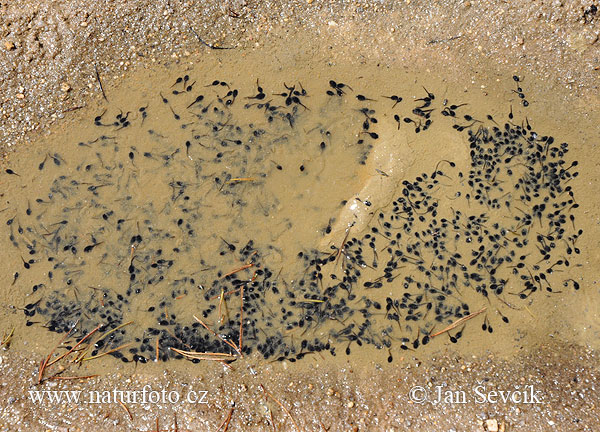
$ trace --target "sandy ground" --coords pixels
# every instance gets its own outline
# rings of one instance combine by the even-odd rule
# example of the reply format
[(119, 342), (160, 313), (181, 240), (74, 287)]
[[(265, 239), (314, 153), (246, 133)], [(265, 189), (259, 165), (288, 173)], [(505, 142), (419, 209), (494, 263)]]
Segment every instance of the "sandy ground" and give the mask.
[[(2, 149), (6, 158), (27, 141), (39, 139), (53, 122), (67, 128), (73, 111), (102, 96), (96, 69), (107, 95), (131, 69), (187, 60), (198, 55), (212, 56), (221, 53), (200, 43), (190, 30), (191, 26), (207, 44), (236, 48), (236, 53), (273, 47), (274, 60), (288, 66), (303, 56), (280, 49), (299, 31), (305, 39), (313, 39), (317, 51), (331, 62), (379, 63), (384, 67), (445, 68), (450, 76), (465, 78), (476, 84), (485, 70), (505, 76), (517, 71), (527, 71), (528, 84), (557, 94), (557, 100), (581, 115), (600, 104), (597, 90), (600, 71), (599, 13), (592, 7), (593, 1), (515, 2), (407, 1), (390, 4), (371, 1), (345, 3), (311, 0), (284, 2), (159, 2), (139, 1), (0, 3), (0, 84)], [(14, 350), (0, 352), (0, 430), (216, 430), (236, 403), (228, 430), (273, 430), (270, 409), (278, 430), (295, 430), (290, 416), (260, 389), (260, 383), (291, 413), (300, 428), (307, 430), (385, 430), (462, 431), (498, 429), (532, 431), (591, 431), (599, 429), (598, 354), (582, 347), (551, 340), (509, 361), (486, 356), (464, 358), (453, 354), (424, 361), (407, 357), (395, 373), (383, 372), (373, 363), (356, 375), (350, 367), (335, 371), (325, 363), (317, 365), (319, 374), (290, 373), (279, 366), (262, 367), (257, 375), (252, 360), (236, 365), (236, 371), (224, 371), (219, 367), (207, 367), (194, 378), (152, 367), (136, 373), (130, 367), (97, 380), (44, 389), (138, 389), (143, 384), (186, 392), (190, 387), (207, 391), (208, 404), (161, 404), (138, 406), (67, 404), (36, 406), (26, 395), (34, 389), (37, 362)], [(541, 403), (475, 403), (473, 387), (483, 383), (487, 393), (495, 388), (521, 390), (528, 385), (541, 394)], [(411, 387), (424, 386), (433, 395), (438, 384), (451, 391), (465, 391), (470, 403), (415, 404), (409, 398)]]
[(209, 48), (201, 44), (191, 31), (190, 26), (209, 44), (238, 47), (240, 52), (265, 44), (282, 43), (295, 32), (310, 36), (333, 63), (341, 58), (358, 62), (381, 62), (386, 65), (412, 64), (427, 67), (444, 64), (450, 74), (479, 73), (484, 64), (492, 64), (502, 69), (528, 71), (553, 89), (564, 94), (590, 97), (596, 101), (600, 68), (598, 12), (594, 12), (593, 0), (577, 1), (406, 1), (390, 2), (368, 1), (221, 1), (194, 2), (180, 1), (82, 1), (0, 2), (0, 109), (2, 146), (6, 149), (21, 141), (30, 130), (39, 130), (86, 103), (87, 97), (99, 95), (100, 90), (96, 76), (96, 67), (106, 87), (113, 85), (131, 68), (156, 62), (180, 61), (192, 53), (214, 54)]
[[(179, 403), (125, 404), (131, 415), (117, 403), (98, 404), (64, 403), (32, 407), (26, 395), (34, 387), (36, 363), (12, 353), (2, 355), (0, 395), (4, 408), (0, 417), (0, 430), (123, 431), (130, 430), (153, 431), (159, 430), (200, 431), (216, 430), (234, 406), (229, 430), (273, 430), (270, 411), (278, 430), (296, 430), (290, 416), (262, 391), (261, 385), (290, 411), (300, 430), (333, 431), (596, 431), (600, 422), (598, 411), (598, 356), (581, 348), (556, 343), (542, 346), (511, 361), (500, 360), (490, 356), (464, 358), (452, 356), (434, 358), (425, 364), (409, 358), (392, 373), (381, 371), (374, 363), (368, 366), (368, 372), (355, 373), (351, 367), (334, 370), (326, 363), (316, 365), (312, 373), (291, 374), (275, 365), (264, 368), (257, 374), (250, 359), (244, 366), (236, 362), (236, 371), (225, 371), (207, 365), (192, 378), (167, 371), (152, 376), (152, 371), (121, 373), (79, 383), (47, 385), (46, 390), (139, 390), (148, 384), (153, 391), (177, 391), (184, 400), (190, 390), (206, 391), (206, 404)], [(428, 402), (421, 404), (411, 401), (411, 389), (421, 386), (435, 403), (438, 387), (446, 399), (437, 404)], [(502, 402), (493, 392), (498, 390), (524, 392), (530, 395), (520, 400), (533, 403)], [(422, 397), (423, 390), (415, 389), (412, 397)], [(530, 397), (532, 389), (540, 403)], [(446, 391), (458, 392), (449, 397)]]

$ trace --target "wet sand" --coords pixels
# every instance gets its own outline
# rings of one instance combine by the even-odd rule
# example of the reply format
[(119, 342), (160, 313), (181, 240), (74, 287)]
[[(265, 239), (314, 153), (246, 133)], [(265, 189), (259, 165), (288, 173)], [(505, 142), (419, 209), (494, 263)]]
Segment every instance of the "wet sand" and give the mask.
[[(295, 430), (290, 417), (271, 399), (267, 400), (261, 388), (261, 384), (288, 409), (302, 430), (323, 431), (381, 430), (386, 431), (487, 431), (486, 420), (494, 420), (507, 431), (595, 431), (600, 420), (597, 410), (598, 356), (584, 349), (555, 342), (516, 356), (509, 361), (485, 355), (476, 357), (441, 356), (423, 362), (409, 358), (393, 372), (383, 372), (374, 364), (368, 365), (366, 372), (358, 374), (350, 367), (332, 369), (327, 363), (315, 364), (311, 373), (292, 374), (274, 365), (267, 367), (257, 376), (251, 363), (231, 373), (205, 366), (192, 377), (167, 371), (153, 376), (154, 370), (111, 374), (95, 381), (66, 385), (62, 384), (50, 385), (49, 389), (141, 390), (148, 383), (153, 390), (179, 391), (183, 398), (191, 389), (207, 391), (207, 404), (198, 406), (190, 403), (170, 404), (127, 405), (133, 418), (118, 404), (62, 404), (49, 406), (45, 409), (35, 408), (22, 395), (32, 388), (31, 384), (37, 363), (14, 353), (3, 354), (1, 390), (4, 409), (1, 419), (3, 430), (100, 430), (119, 431), (132, 430), (155, 431), (158, 417), (160, 430), (175, 430), (176, 423), (180, 431), (216, 430), (235, 404), (229, 430), (272, 430), (270, 409), (278, 430)], [(456, 397), (456, 403), (418, 404), (411, 402), (408, 392), (415, 386), (424, 386), (434, 399), (438, 396), (436, 386), (455, 392), (464, 391), (471, 402), (463, 404)], [(516, 403), (476, 403), (482, 400), (477, 392), (492, 396), (494, 390), (530, 391), (528, 385), (539, 391), (540, 404)]]
[[(7, 430), (66, 428), (64, 412), (80, 416), (70, 420), (84, 431), (92, 427), (108, 430), (155, 430), (158, 416), (161, 429), (173, 428), (175, 415), (180, 430), (215, 429), (227, 415), (231, 402), (236, 402), (229, 430), (269, 430), (269, 407), (280, 430), (293, 430), (293, 424), (273, 400), (265, 401), (259, 383), (289, 408), (297, 423), (308, 430), (426, 430), (485, 430), (485, 420), (494, 419), (507, 430), (595, 430), (599, 420), (593, 409), (599, 403), (594, 385), (598, 371), (597, 354), (584, 346), (597, 347), (598, 323), (597, 271), (588, 267), (599, 259), (593, 251), (599, 235), (593, 230), (587, 239), (584, 295), (591, 299), (583, 311), (579, 302), (549, 312), (546, 324), (536, 328), (537, 335), (521, 346), (522, 354), (498, 352), (498, 347), (491, 347), (492, 354), (476, 352), (472, 358), (448, 349), (431, 358), (407, 356), (399, 362), (397, 374), (372, 363), (342, 367), (328, 363), (327, 358), (312, 364), (319, 374), (290, 370), (279, 364), (262, 365), (258, 359), (236, 364), (236, 372), (206, 365), (190, 368), (190, 376), (181, 372), (163, 373), (161, 363), (136, 371), (116, 365), (114, 373), (76, 386), (111, 389), (129, 378), (128, 388), (137, 389), (142, 383), (179, 388), (202, 372), (203, 380), (191, 383), (209, 392), (208, 405), (198, 408), (187, 404), (129, 408), (133, 421), (118, 403), (95, 407), (71, 405), (41, 409), (28, 402), (25, 391), (33, 388), (39, 354), (27, 355), (24, 335), (15, 335), (14, 349), (2, 353), (2, 399), (7, 408), (0, 417), (0, 425)], [(3, 130), (7, 135), (7, 159), (17, 157), (23, 131), (37, 126), (41, 131), (26, 136), (34, 140), (47, 132), (52, 112), (60, 119), (55, 127), (64, 129), (77, 120), (77, 112), (60, 112), (90, 103), (89, 98), (102, 98), (94, 71), (84, 59), (99, 57), (99, 72), (108, 98), (127, 68), (150, 67), (152, 63), (199, 61), (204, 56), (228, 58), (257, 50), (262, 58), (271, 53), (281, 70), (298, 62), (326, 67), (328, 62), (345, 65), (378, 63), (383, 67), (427, 70), (434, 75), (446, 74), (451, 82), (468, 70), (471, 77), (470, 91), (493, 92), (494, 81), (522, 71), (526, 65), (534, 68), (526, 82), (537, 108), (558, 122), (566, 117), (563, 103), (568, 102), (570, 122), (565, 120), (564, 128), (579, 127), (580, 144), (595, 149), (598, 112), (587, 112), (597, 99), (593, 89), (597, 86), (598, 47), (593, 36), (599, 30), (591, 14), (584, 15), (585, 4), (497, 13), (489, 6), (435, 5), (425, 25), (417, 2), (403, 4), (388, 12), (373, 4), (355, 5), (343, 11), (338, 4), (324, 6), (316, 2), (293, 6), (283, 15), (234, 4), (215, 13), (220, 24), (206, 31), (207, 23), (190, 23), (207, 43), (239, 47), (236, 51), (211, 49), (201, 44), (182, 22), (193, 13), (173, 5), (169, 13), (148, 14), (139, 9), (95, 11), (87, 16), (107, 20), (111, 13), (125, 14), (134, 22), (135, 13), (143, 14), (143, 24), (130, 25), (137, 32), (148, 31), (150, 21), (178, 23), (179, 29), (165, 32), (174, 43), (160, 43), (152, 55), (151, 44), (138, 48), (146, 54), (129, 64), (107, 59), (131, 43), (129, 34), (105, 44), (106, 53), (78, 52), (69, 54), (59, 48), (56, 55), (34, 55), (27, 60), (26, 38), (16, 40), (14, 49), (4, 45), (20, 67), (29, 61), (32, 75), (43, 70), (44, 77), (28, 81), (23, 91), (13, 85), (21, 81), (13, 71), (3, 83), (2, 94), (7, 94)], [(481, 381), (504, 390), (531, 384), (543, 395), (543, 404), (411, 404), (408, 396), (410, 387), (443, 384), (452, 390), (468, 390)], [(77, 38), (97, 28), (97, 19), (67, 20), (68, 25), (78, 26), (76, 33), (63, 32), (64, 39)], [(41, 9), (31, 17), (42, 21), (56, 13), (56, 8)], [(582, 210), (590, 222), (599, 220), (592, 201)], [(516, 15), (535, 21), (537, 29), (517, 25)], [(597, 178), (591, 177), (582, 197), (592, 197)], [(297, 28), (302, 24), (301, 44), (287, 42)], [(593, 155), (580, 170), (592, 172), (598, 158)], [(220, 25), (233, 27), (233, 33), (219, 34)], [(13, 315), (15, 310), (5, 306), (4, 314)], [(539, 27), (546, 27), (557, 31), (543, 33)], [(69, 90), (60, 89), (60, 82), (68, 83)], [(368, 41), (375, 36), (379, 42), (374, 46)], [(165, 36), (164, 27), (155, 33)], [(259, 408), (251, 401), (262, 400)], [(465, 20), (474, 24), (463, 28)], [(11, 18), (15, 24), (26, 21)], [(75, 17), (86, 16), (70, 11)]]

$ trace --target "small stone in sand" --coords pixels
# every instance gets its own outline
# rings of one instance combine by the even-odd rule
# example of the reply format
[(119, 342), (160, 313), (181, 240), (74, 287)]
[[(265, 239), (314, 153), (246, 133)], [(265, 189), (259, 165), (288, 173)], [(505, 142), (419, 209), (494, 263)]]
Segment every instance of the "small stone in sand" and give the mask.
[(497, 432), (499, 431), (498, 424), (497, 420), (493, 419), (489, 419), (485, 421), (486, 426), (486, 430), (490, 432)]

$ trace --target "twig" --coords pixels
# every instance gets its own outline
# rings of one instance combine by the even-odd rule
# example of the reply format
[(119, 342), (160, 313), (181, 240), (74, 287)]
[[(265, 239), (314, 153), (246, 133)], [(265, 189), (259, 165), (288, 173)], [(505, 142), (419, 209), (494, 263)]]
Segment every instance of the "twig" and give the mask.
[(209, 300), (213, 300), (219, 298), (221, 298), (230, 294), (232, 294), (236, 292), (240, 291), (239, 287), (238, 289), (233, 290), (225, 292), (223, 292), (220, 294), (214, 296), (209, 299)]
[(234, 411), (235, 407), (236, 406), (232, 407), (228, 414), (228, 415), (219, 426), (216, 431), (220, 431), (224, 426), (223, 432), (227, 432), (232, 416), (232, 415)]
[(39, 371), (38, 378), (38, 384), (42, 384), (44, 372), (49, 362), (52, 355), (58, 347), (59, 346), (68, 338), (76, 327), (80, 320), (76, 320), (78, 321), (73, 326), (62, 339), (52, 350), (45, 360), (42, 360)]
[(235, 370), (230, 364), (223, 360), (216, 360), (224, 366), (231, 370)]
[(96, 78), (98, 82), (104, 99), (108, 102), (101, 79), (99, 73), (97, 66), (98, 65), (94, 65), (95, 69)]
[(14, 335), (15, 327), (13, 327), (10, 332), (6, 333), (5, 332), (2, 339), (0, 342), (0, 346), (4, 346), (8, 347), (10, 345), (13, 335)]
[(229, 272), (226, 274), (221, 277), (223, 278), (227, 278), (225, 277), (230, 276), (243, 270), (250, 268), (254, 266), (254, 263), (248, 263), (250, 264), (245, 264), (245, 265), (239, 268)]
[(240, 288), (241, 289), (241, 293), (240, 295), (241, 299), (240, 312), (240, 317), (239, 338), (239, 345), (238, 343), (240, 353), (241, 355), (242, 349), (243, 329), (243, 316), (244, 296), (244, 288), (245, 284), (242, 284)]
[(222, 312), (222, 305), (225, 304), (226, 315), (228, 316), (228, 311), (226, 302), (224, 296), (224, 291), (222, 288), (220, 296), (218, 309), (219, 313), (219, 323), (222, 323), (223, 321), (224, 316)]
[(226, 340), (211, 329), (200, 319), (194, 315), (193, 316), (196, 321), (197, 321), (208, 330), (215, 336), (232, 348), (241, 356), (242, 356), (241, 352), (240, 351), (236, 345), (230, 341)]
[(336, 258), (335, 264), (337, 265), (337, 261), (338, 261), (341, 254), (344, 248), (352, 226), (350, 226), (346, 231), (346, 233), (342, 243), (337, 253)]
[(274, 431), (276, 432), (277, 430), (276, 424), (274, 419), (273, 416), (272, 411), (269, 407), (269, 412), (272, 426)]
[(289, 410), (278, 400), (269, 392), (268, 392), (262, 384), (259, 384), (264, 393), (276, 402), (286, 413), (291, 419), (295, 427), (298, 431), (299, 431), (303, 430), (299, 428), (294, 418), (291, 414)]
[(78, 106), (72, 107), (62, 111), (62, 113), (65, 113), (75, 111), (81, 109), (85, 107), (84, 105), (82, 105)]
[(131, 421), (133, 421), (133, 417), (130, 411), (124, 403), (119, 400), (117, 400), (118, 402), (123, 408), (127, 413)]
[(245, 177), (243, 178), (233, 178), (227, 181), (227, 183), (242, 182), (251, 182), (256, 180), (255, 178), (251, 177)]
[(437, 39), (431, 40), (426, 44), (434, 44), (439, 43), (453, 41), (463, 36), (461, 35), (456, 35), (458, 36), (454, 36), (447, 39)]
[(445, 333), (455, 328), (465, 322), (479, 315), (487, 310), (487, 307), (485, 307), (480, 310), (476, 312), (470, 314), (458, 320), (452, 324), (440, 331), (430, 336), (430, 338), (432, 338), (444, 333)]
[(98, 326), (85, 336), (75, 345), (68, 351), (62, 355), (58, 357), (51, 362), (46, 365), (48, 367), (57, 362), (71, 353), (82, 343), (97, 331), (101, 326), (102, 325), (98, 325)]
[(211, 49), (218, 50), (224, 50), (235, 49), (235, 47), (225, 47), (215, 46), (214, 44), (210, 44), (204, 41), (192, 27), (190, 25), (190, 29), (201, 43)]
[(111, 334), (116, 331), (124, 327), (133, 323), (135, 321), (129, 321), (118, 326), (104, 334), (97, 340), (96, 341), (95, 343), (97, 343), (104, 339)]
[(93, 374), (95, 375), (83, 376), (69, 376), (71, 377), (54, 376), (47, 379), (51, 380), (67, 380), (88, 379), (93, 378), (99, 376), (98, 374)]
[(169, 347), (169, 349), (187, 358), (193, 359), (204, 360), (220, 361), (224, 360), (228, 360), (236, 358), (234, 355), (225, 353), (196, 352), (188, 351), (181, 350), (173, 347)]
[(159, 337), (157, 337), (156, 340), (156, 347), (155, 345), (156, 350), (156, 354), (155, 361), (158, 362), (159, 360)]
[(124, 348), (133, 344), (134, 343), (127, 343), (115, 348), (105, 352), (89, 357), (84, 358), (80, 361), (86, 361), (99, 358), (112, 353), (120, 350)]
[[(95, 344), (96, 344), (101, 341), (114, 332), (134, 322), (135, 321), (130, 321), (125, 323), (124, 323), (105, 333), (97, 339), (94, 343)], [(74, 363), (79, 363), (83, 361), (85, 356), (89, 350), (89, 346), (88, 348), (84, 349), (81, 355), (78, 356), (74, 361)]]

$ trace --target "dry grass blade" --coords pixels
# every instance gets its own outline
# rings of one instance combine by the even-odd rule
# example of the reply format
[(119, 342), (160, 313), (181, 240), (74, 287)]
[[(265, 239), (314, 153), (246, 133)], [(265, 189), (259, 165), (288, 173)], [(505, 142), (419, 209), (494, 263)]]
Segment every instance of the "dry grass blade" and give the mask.
[(229, 291), (223, 292), (210, 298), (209, 300), (214, 300), (218, 298), (221, 298), (240, 291), (239, 287), (238, 289), (231, 290)]
[(340, 247), (337, 252), (336, 257), (335, 263), (337, 264), (338, 261), (343, 251), (350, 232), (350, 228), (352, 227), (349, 227), (346, 231), (345, 237), (344, 238), (342, 242)]
[(124, 348), (133, 344), (134, 343), (127, 343), (115, 348), (105, 352), (89, 357), (84, 358), (80, 361), (86, 361), (96, 359), (112, 353), (120, 350)]
[(68, 351), (62, 355), (58, 357), (51, 362), (46, 365), (48, 367), (55, 363), (59, 361), (70, 354), (79, 346), (97, 331), (98, 331), (101, 326), (102, 325), (99, 325), (95, 328), (85, 336), (75, 345)]
[(13, 335), (14, 335), (15, 327), (13, 327), (8, 333), (4, 333), (1, 341), (0, 342), (0, 346), (10, 347), (8, 346), (10, 345)]
[(222, 353), (214, 353), (198, 352), (186, 351), (182, 350), (172, 347), (169, 348), (169, 349), (185, 357), (190, 359), (207, 360), (219, 361), (224, 360), (232, 360), (238, 357), (232, 354)]
[(94, 342), (97, 343), (104, 339), (111, 334), (116, 331), (117, 331), (122, 328), (133, 323), (135, 321), (129, 321), (118, 326), (104, 334), (98, 339)]
[(269, 413), (271, 421), (271, 423), (272, 427), (275, 432), (277, 431), (277, 428), (273, 415), (272, 411), (269, 407)]
[(244, 295), (244, 290), (245, 284), (242, 284), (240, 288), (241, 289), (241, 293), (240, 295), (241, 299), (240, 314), (240, 318), (239, 337), (239, 341), (238, 345), (240, 354), (240, 356), (242, 351), (243, 329), (243, 317)]
[(81, 376), (69, 376), (71, 377), (54, 376), (47, 379), (51, 380), (73, 380), (82, 379), (80, 380), (86, 379), (90, 379), (99, 376), (98, 374), (93, 374), (95, 375)]
[(222, 278), (227, 278), (225, 277), (230, 276), (243, 270), (250, 268), (254, 266), (254, 263), (248, 263), (250, 264), (246, 264), (237, 269), (231, 271), (222, 276)]
[(442, 330), (432, 335), (431, 334), (431, 338), (435, 337), (452, 330), (453, 329), (465, 322), (479, 315), (487, 310), (487, 307), (485, 307), (480, 310), (476, 312), (470, 314), (458, 320)]
[(255, 178), (251, 177), (245, 177), (243, 178), (234, 178), (230, 179), (227, 183), (246, 182), (251, 182), (256, 180)]
[(219, 335), (211, 329), (200, 319), (194, 315), (194, 319), (198, 322), (215, 336), (232, 348), (241, 356), (242, 356), (241, 352), (240, 351), (236, 345), (229, 341), (228, 341)]

